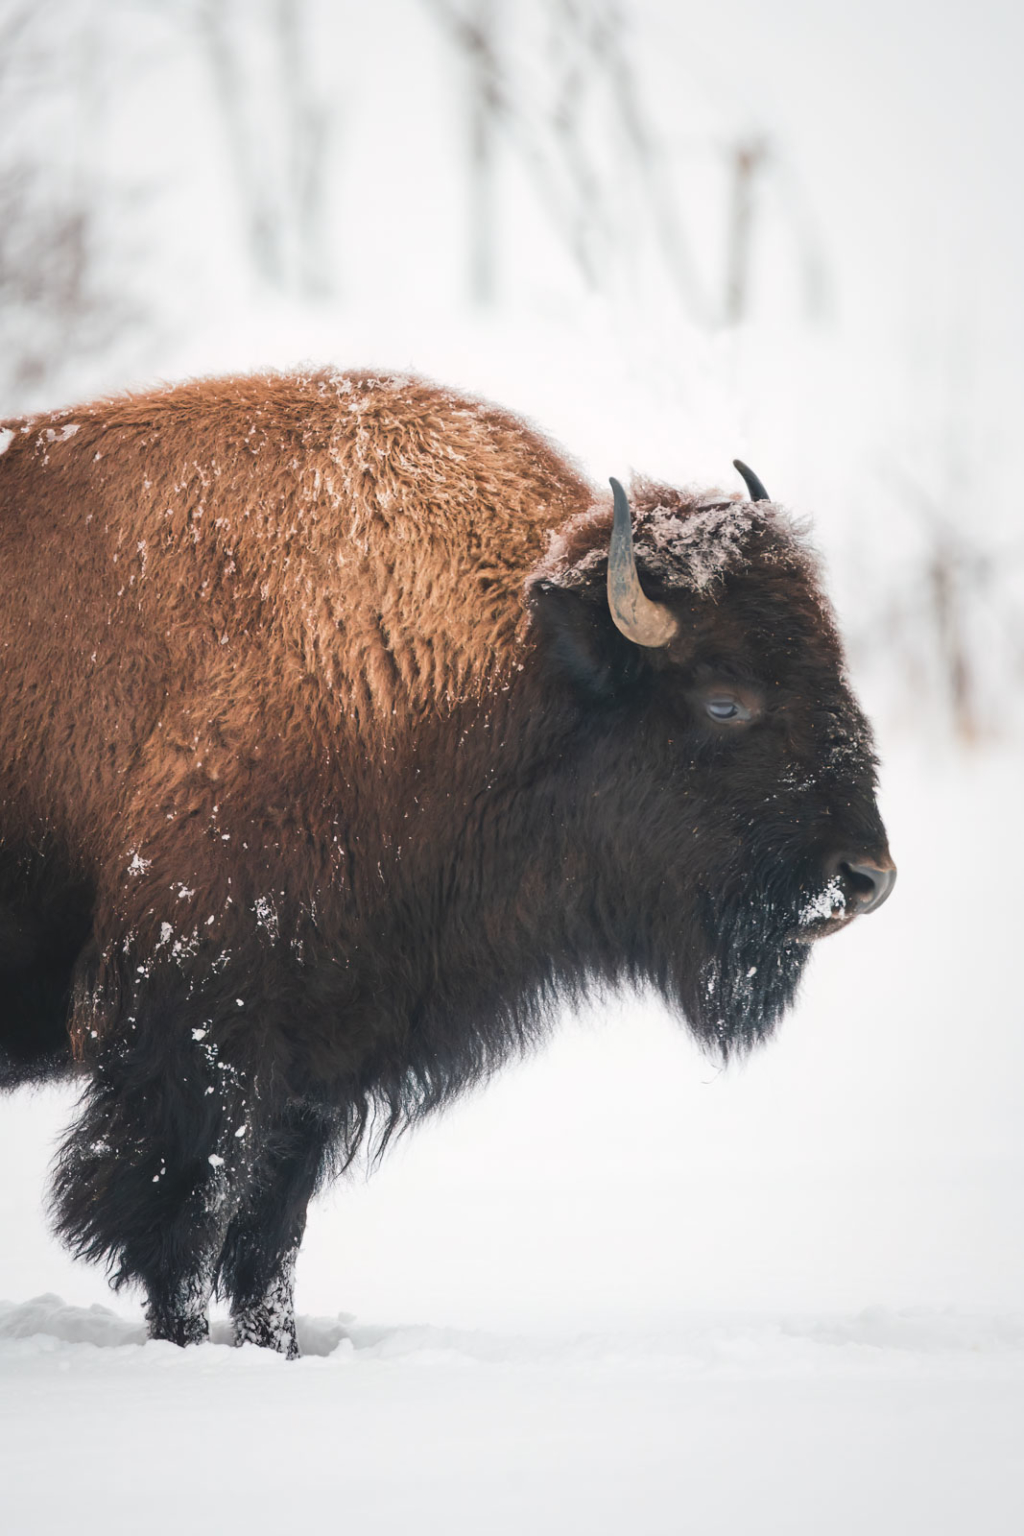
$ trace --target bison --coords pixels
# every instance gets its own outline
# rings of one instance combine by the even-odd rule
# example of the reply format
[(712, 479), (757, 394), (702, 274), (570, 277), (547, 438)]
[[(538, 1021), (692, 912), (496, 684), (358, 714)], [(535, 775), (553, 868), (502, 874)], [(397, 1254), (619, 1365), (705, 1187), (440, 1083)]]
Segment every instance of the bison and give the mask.
[(895, 877), (878, 811), (870, 730), (847, 685), (836, 626), (805, 538), (742, 464), (748, 495), (685, 492), (641, 479), (602, 494), (543, 436), (506, 411), (416, 378), (326, 371), (198, 382), (6, 423), (0, 432), (0, 971), (0, 1073), (4, 1086), (66, 1074), (82, 1078), (82, 1110), (57, 1159), (53, 1218), (72, 1250), (146, 1290), (150, 1335), (183, 1344), (204, 1338), (212, 1292), (230, 1300), (237, 1338), (296, 1354), (291, 1282), (309, 1199), (323, 1179), (533, 1045), (560, 1000), (605, 983), (653, 985), (701, 1040), (727, 1056), (765, 1038), (792, 1000), (813, 941), (881, 904)]

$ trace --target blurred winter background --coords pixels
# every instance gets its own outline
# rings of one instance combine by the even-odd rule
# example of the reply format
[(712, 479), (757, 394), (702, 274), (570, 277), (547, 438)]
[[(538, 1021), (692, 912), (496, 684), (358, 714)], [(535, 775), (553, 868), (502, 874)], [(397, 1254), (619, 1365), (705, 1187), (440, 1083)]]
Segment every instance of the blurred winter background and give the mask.
[(721, 1073), (652, 1004), (626, 997), (566, 1025), (551, 1047), (320, 1200), (299, 1268), (299, 1300), (312, 1357), (293, 1367), (211, 1346), (187, 1357), (138, 1342), (138, 1308), (85, 1268), (72, 1265), (47, 1235), (40, 1192), (70, 1094), (29, 1094), (2, 1104), (0, 1446), (10, 1531), (267, 1528), (336, 1511), (360, 1530), (730, 1532), (1019, 1532), (1022, 1521), (1024, 1162), (1019, 964), (1024, 535), (1017, 484), (1024, 375), (1021, 10), (1001, 0), (718, 0), (0, 0), (0, 416), (191, 374), (316, 362), (414, 369), (499, 400), (543, 425), (600, 479), (636, 468), (670, 480), (733, 485), (732, 457), (751, 462), (776, 498), (815, 518), (860, 690), (878, 724), (885, 812), (901, 881), (885, 911), (819, 948), (801, 1004), (769, 1051)]

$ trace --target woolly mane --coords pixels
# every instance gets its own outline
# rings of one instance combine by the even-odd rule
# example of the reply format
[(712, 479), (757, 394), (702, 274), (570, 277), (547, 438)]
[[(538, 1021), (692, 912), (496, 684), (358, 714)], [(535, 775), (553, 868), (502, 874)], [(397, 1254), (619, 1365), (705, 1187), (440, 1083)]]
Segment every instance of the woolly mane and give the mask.
[[(767, 502), (751, 503), (740, 495), (730, 496), (677, 488), (634, 477), (630, 489), (635, 555), (640, 572), (668, 590), (683, 590), (714, 599), (728, 575), (756, 558), (759, 563), (802, 570), (816, 587), (819, 575), (817, 556), (806, 541), (804, 528), (781, 506)], [(600, 581), (606, 569), (612, 519), (611, 497), (606, 496), (551, 534), (546, 555), (528, 577), (527, 591), (540, 581), (567, 588), (589, 587)]]

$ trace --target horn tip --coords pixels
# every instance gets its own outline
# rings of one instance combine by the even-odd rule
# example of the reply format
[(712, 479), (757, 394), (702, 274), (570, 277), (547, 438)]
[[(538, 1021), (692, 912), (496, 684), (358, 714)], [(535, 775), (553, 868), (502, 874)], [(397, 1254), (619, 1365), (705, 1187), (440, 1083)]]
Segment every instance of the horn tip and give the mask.
[(745, 482), (751, 501), (770, 501), (771, 498), (760, 479), (742, 460), (734, 459), (733, 465)]

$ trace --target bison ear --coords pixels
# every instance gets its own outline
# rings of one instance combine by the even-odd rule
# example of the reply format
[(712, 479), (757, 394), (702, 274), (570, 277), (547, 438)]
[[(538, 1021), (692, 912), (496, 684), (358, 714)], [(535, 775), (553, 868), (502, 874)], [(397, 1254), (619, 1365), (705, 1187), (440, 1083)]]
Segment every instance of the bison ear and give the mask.
[(626, 690), (631, 690), (648, 669), (642, 649), (625, 638), (614, 625), (603, 590), (570, 589), (542, 579), (533, 584), (530, 595), (533, 631), (539, 651), (550, 669), (591, 698), (611, 701)]

